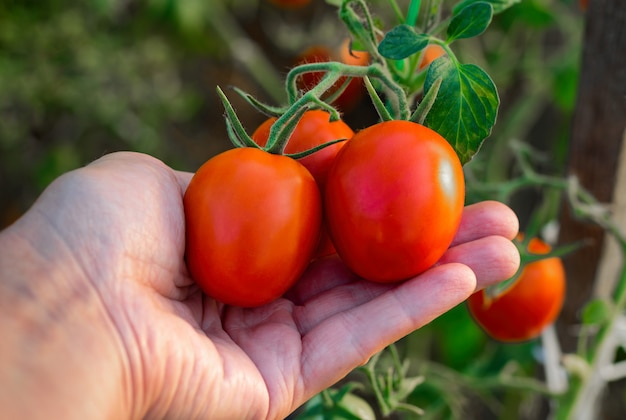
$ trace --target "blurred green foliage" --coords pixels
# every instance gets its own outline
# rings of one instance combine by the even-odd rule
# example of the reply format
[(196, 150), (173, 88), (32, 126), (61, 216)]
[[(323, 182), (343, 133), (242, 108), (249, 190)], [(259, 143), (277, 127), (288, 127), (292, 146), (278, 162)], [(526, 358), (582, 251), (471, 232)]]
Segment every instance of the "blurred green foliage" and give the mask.
[(198, 112), (202, 100), (193, 83), (187, 83), (183, 78), (184, 66), (196, 58), (185, 40), (189, 33), (198, 33), (197, 10), (184, 9), (204, 2), (90, 0), (86, 1), (37, 0), (0, 2), (0, 173), (4, 179), (1, 192), (3, 205), (22, 211), (42, 189), (59, 174), (84, 164), (109, 151), (124, 149), (151, 153), (166, 159), (175, 156), (174, 146), (168, 143), (168, 128), (171, 124), (188, 121)]

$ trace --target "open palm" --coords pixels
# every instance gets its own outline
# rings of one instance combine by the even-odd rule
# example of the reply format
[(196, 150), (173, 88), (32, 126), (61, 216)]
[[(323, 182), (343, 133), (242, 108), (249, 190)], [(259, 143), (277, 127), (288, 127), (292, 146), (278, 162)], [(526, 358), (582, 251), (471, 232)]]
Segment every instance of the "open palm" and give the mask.
[(440, 262), (422, 275), (400, 284), (377, 284), (361, 280), (347, 270), (336, 256), (315, 262), (284, 297), (262, 307), (247, 309), (222, 305), (203, 294), (189, 276), (184, 261), (185, 230), (182, 197), (192, 174), (174, 171), (155, 159), (135, 153), (115, 153), (60, 178), (45, 192), (35, 207), (72, 252), (89, 284), (101, 298), (119, 350), (119, 359), (128, 388), (124, 404), (130, 417), (169, 418), (283, 418), (316, 393), (333, 384), (385, 346), (420, 327), (467, 298), (476, 289), (507, 278), (515, 272), (520, 258), (510, 240), (517, 232), (517, 220), (511, 210), (501, 204), (489, 202), (467, 207), (456, 240)]

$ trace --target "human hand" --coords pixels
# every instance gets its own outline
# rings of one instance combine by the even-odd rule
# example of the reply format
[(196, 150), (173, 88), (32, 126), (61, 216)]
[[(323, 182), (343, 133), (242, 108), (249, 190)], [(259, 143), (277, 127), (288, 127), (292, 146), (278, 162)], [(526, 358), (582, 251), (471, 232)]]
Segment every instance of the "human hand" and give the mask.
[(132, 153), (114, 153), (54, 181), (26, 215), (0, 235), (1, 307), (14, 316), (0, 321), (0, 329), (8, 339), (0, 349), (0, 359), (11, 367), (0, 372), (0, 386), (11, 390), (0, 397), (0, 405), (18, 417), (29, 417), (98, 418), (283, 418), (316, 393), (333, 384), (378, 351), (425, 324), (467, 298), (475, 290), (510, 277), (517, 270), (519, 256), (511, 240), (518, 231), (517, 218), (508, 207), (491, 201), (467, 207), (454, 243), (436, 266), (412, 280), (396, 284), (378, 284), (361, 280), (347, 270), (336, 256), (314, 262), (294, 287), (284, 297), (262, 307), (247, 309), (222, 305), (202, 293), (189, 276), (184, 261), (185, 236), (182, 197), (192, 174), (174, 171), (150, 156)]

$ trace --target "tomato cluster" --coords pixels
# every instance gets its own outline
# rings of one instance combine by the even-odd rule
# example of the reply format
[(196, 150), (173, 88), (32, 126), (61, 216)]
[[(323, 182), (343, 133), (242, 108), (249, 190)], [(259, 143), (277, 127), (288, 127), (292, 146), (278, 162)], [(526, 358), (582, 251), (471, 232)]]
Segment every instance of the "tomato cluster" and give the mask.
[[(205, 292), (223, 303), (247, 307), (261, 305), (280, 297), (293, 285), (312, 259), (336, 252), (349, 268), (365, 279), (380, 282), (400, 281), (419, 274), (434, 264), (448, 248), (459, 225), (464, 202), (464, 181), (462, 167), (454, 149), (439, 134), (419, 124), (407, 121), (385, 121), (354, 133), (343, 121), (331, 121), (327, 111), (306, 111), (288, 140), (284, 153), (293, 154), (339, 139), (345, 139), (299, 159), (269, 153), (261, 148), (247, 147), (231, 149), (207, 161), (192, 178), (184, 197), (187, 236), (186, 257), (191, 275)], [(269, 119), (254, 132), (252, 139), (262, 148), (268, 142), (270, 130), (276, 119)]]
[[(468, 300), (468, 308), (473, 317), (486, 333), (495, 339), (504, 342), (521, 342), (533, 339), (539, 336), (543, 330), (557, 318), (563, 305), (566, 283), (564, 265), (559, 257), (551, 257), (527, 263), (512, 284), (501, 293), (495, 296), (491, 296), (484, 290), (475, 293)], [(532, 238), (528, 245), (528, 252), (532, 254), (547, 254), (551, 251), (551, 247), (539, 238)]]

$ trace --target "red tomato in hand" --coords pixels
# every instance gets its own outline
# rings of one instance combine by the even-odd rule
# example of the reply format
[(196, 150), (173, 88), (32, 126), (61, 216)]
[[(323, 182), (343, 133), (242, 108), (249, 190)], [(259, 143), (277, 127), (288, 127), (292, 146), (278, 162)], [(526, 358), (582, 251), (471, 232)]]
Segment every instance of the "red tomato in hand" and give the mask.
[[(294, 130), (285, 149), (285, 153), (289, 154), (302, 152), (331, 141), (341, 139), (350, 139), (354, 134), (353, 130), (342, 120), (330, 122), (330, 113), (320, 110), (312, 110), (305, 113)], [(328, 172), (335, 157), (346, 142), (338, 142), (298, 160), (303, 165), (308, 169), (315, 179), (321, 191), (325, 188)], [(277, 118), (269, 118), (257, 128), (251, 137), (259, 146), (265, 146), (269, 137), (270, 130)], [(314, 256), (320, 257), (336, 253), (323, 223), (319, 246)]]
[[(552, 257), (527, 264), (523, 269), (518, 279), (499, 296), (492, 298), (488, 297), (484, 290), (474, 293), (467, 301), (470, 312), (477, 323), (493, 338), (505, 342), (523, 342), (538, 337), (544, 329), (556, 319), (563, 305), (566, 284), (564, 267), (560, 258)], [(529, 243), (528, 251), (535, 254), (547, 254), (551, 249), (549, 245), (537, 238), (533, 238)]]
[(308, 265), (319, 239), (322, 207), (319, 190), (313, 177), (300, 163), (286, 156), (274, 155), (255, 148), (236, 148), (222, 153), (208, 160), (194, 175), (184, 195), (184, 204), (186, 224), (186, 259), (190, 274), (204, 292), (223, 303), (247, 307), (262, 305), (278, 298), (293, 285)]
[(459, 225), (464, 204), (464, 177), (461, 163), (451, 145), (436, 132), (424, 126), (409, 121), (388, 121), (371, 126), (359, 132), (340, 150), (329, 173), (325, 193), (325, 214), (331, 237), (339, 255), (349, 268), (365, 279), (381, 282), (390, 282), (403, 280), (421, 273), (436, 263), (450, 245)]

